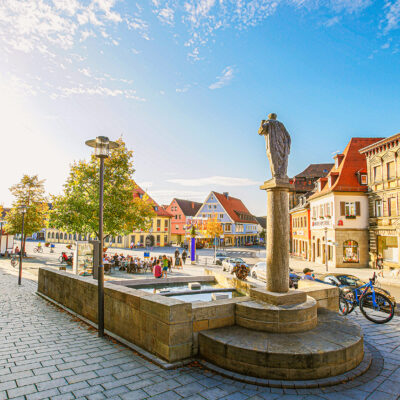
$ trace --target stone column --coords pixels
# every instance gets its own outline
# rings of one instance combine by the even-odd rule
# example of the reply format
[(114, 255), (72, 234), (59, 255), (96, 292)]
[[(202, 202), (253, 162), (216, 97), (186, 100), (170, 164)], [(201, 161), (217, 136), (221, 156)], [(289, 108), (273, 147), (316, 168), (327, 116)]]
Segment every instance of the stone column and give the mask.
[(285, 293), (289, 292), (289, 242), (290, 238), (289, 229), (289, 191), (290, 185), (288, 180), (272, 179), (266, 182), (260, 188), (267, 191), (267, 227), (266, 268), (266, 288), (268, 292)]

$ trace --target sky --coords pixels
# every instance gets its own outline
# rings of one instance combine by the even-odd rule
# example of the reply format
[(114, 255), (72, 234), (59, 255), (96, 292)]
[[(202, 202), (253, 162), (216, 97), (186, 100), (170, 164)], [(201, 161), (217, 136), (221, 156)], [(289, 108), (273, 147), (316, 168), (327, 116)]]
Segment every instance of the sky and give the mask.
[(211, 190), (226, 192), (242, 199), (249, 210), (256, 215), (266, 215), (266, 193), (258, 187), (271, 176), (265, 152), (265, 140), (257, 134), (261, 120), (274, 111), (292, 136), (288, 175), (293, 176), (306, 168), (308, 164), (332, 162), (333, 154), (344, 149), (351, 137), (386, 137), (400, 132), (400, 0), (141, 0), (1, 0), (0, 5), (0, 102), (1, 164), (0, 204), (10, 206), (13, 200), (8, 188), (20, 180), (23, 174), (37, 174), (44, 180), (48, 194), (60, 194), (72, 161), (88, 158), (91, 150), (85, 144), (85, 140), (102, 135), (114, 140), (121, 136), (134, 152), (135, 179), (159, 204), (169, 204), (173, 197), (203, 201)]

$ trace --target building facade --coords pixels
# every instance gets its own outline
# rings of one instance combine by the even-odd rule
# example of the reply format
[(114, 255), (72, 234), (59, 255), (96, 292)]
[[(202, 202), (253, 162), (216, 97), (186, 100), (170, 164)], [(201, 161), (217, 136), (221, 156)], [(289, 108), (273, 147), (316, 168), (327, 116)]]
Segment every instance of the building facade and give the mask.
[(297, 206), (290, 210), (290, 225), (291, 247), (291, 254), (304, 260), (311, 261), (311, 240), (310, 217), (310, 206), (306, 195), (301, 197)]
[(380, 140), (380, 138), (352, 138), (342, 154), (337, 154), (334, 158), (335, 164), (327, 176), (317, 181), (317, 190), (309, 199), (310, 204), (311, 236), (311, 261), (334, 267), (365, 267), (369, 266), (368, 225), (369, 214), (368, 207), (366, 159), (360, 154), (359, 150)]
[(179, 244), (184, 242), (187, 228), (187, 218), (195, 216), (202, 205), (202, 203), (186, 200), (178, 199), (174, 198), (171, 202), (170, 205), (165, 208), (170, 215), (172, 216), (171, 221), (171, 241)]
[(400, 215), (399, 209), (400, 201), (400, 133), (366, 147), (359, 152), (366, 157), (368, 179), (369, 219), (369, 236), (370, 258), (370, 266), (373, 267), (378, 254), (382, 255), (384, 262), (384, 267), (389, 268), (400, 268), (399, 257)]
[(299, 203), (299, 199), (304, 195), (311, 192), (315, 189), (315, 184), (318, 179), (327, 175), (333, 166), (333, 163), (326, 163), (324, 164), (311, 164), (303, 171), (292, 178), (290, 180), (291, 187), (289, 193), (289, 209), (296, 207)]
[(222, 194), (213, 191), (208, 196), (200, 208), (195, 217), (204, 221), (208, 219), (216, 219), (222, 224), (223, 230), (223, 244), (226, 246), (242, 246), (248, 243), (254, 243), (257, 238), (257, 227), (258, 223), (255, 217), (250, 213), (241, 200), (230, 196), (226, 191)]

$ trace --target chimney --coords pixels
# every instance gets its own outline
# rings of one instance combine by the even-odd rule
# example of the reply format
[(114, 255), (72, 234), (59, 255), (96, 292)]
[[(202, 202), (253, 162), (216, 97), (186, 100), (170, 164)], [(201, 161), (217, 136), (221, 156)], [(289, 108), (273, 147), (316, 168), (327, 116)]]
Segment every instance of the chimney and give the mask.
[(229, 192), (223, 192), (223, 194), (228, 200), (229, 196)]

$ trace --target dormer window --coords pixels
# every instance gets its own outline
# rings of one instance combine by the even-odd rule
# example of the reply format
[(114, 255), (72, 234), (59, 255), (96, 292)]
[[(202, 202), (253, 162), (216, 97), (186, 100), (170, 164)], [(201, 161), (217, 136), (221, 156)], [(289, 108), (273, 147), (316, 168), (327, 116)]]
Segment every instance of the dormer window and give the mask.
[(318, 181), (318, 191), (321, 191), (322, 188), (321, 181)]
[(328, 185), (330, 189), (332, 185), (332, 176), (329, 176), (328, 179)]
[(361, 177), (361, 185), (367, 185), (368, 183), (367, 176), (366, 174), (362, 174)]
[(157, 211), (158, 211), (158, 206), (154, 206), (154, 210)]

